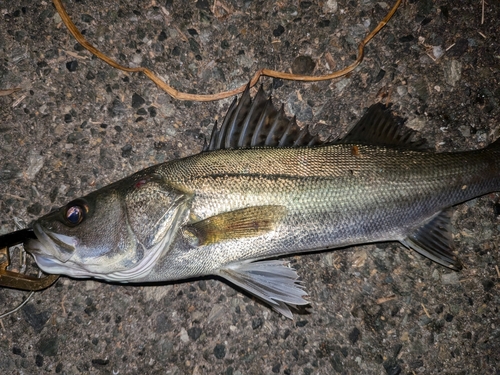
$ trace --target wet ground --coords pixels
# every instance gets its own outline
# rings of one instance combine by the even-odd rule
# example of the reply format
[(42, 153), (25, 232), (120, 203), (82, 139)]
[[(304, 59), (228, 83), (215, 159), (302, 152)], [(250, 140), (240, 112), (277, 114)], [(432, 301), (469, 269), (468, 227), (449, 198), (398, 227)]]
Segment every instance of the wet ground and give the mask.
[[(500, 243), (499, 194), (491, 194), (459, 206), (453, 218), (456, 248), (467, 269), (454, 273), (395, 243), (360, 246), (348, 249), (290, 258), (310, 293), (311, 308), (289, 320), (219, 280), (206, 279), (155, 286), (127, 286), (60, 278), (56, 285), (38, 294), (20, 311), (0, 321), (0, 372), (4, 374), (305, 374), (500, 374)], [(13, 0), (0, 3), (0, 90), (19, 86), (21, 91), (0, 98), (0, 232), (13, 231), (15, 218), (29, 221), (70, 200), (155, 163), (199, 152), (216, 119), (222, 119), (231, 99), (210, 103), (180, 102), (169, 97), (142, 75), (119, 72), (84, 51), (67, 32), (50, 1)], [(343, 1), (190, 1), (65, 1), (68, 12), (88, 40), (125, 65), (150, 67), (178, 90), (211, 94), (245, 83), (259, 67), (319, 74), (344, 67), (354, 60), (357, 43), (384, 17), (392, 4), (367, 0)], [(308, 84), (262, 79), (265, 88), (273, 94), (275, 104), (283, 102), (288, 113), (324, 136), (344, 134), (369, 105), (377, 101), (392, 102), (394, 110), (438, 151), (482, 148), (500, 135), (500, 2), (485, 3), (483, 24), (481, 1), (408, 1), (404, 4), (387, 26), (367, 47), (365, 60), (355, 72), (339, 80)], [(0, 306), (4, 311), (20, 303), (27, 293), (0, 288)]]

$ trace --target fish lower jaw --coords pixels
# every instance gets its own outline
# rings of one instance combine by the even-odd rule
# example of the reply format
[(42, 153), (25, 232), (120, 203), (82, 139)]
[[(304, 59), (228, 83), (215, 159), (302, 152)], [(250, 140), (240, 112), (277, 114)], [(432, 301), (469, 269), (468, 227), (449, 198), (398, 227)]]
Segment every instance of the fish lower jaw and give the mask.
[(42, 243), (36, 240), (32, 240), (27, 246), (27, 250), (31, 253), (40, 269), (47, 274), (60, 274), (75, 278), (94, 278), (114, 282), (134, 282), (147, 276), (153, 268), (162, 252), (162, 243), (152, 251), (132, 268), (111, 272), (106, 270), (107, 266), (93, 265), (82, 266), (82, 262), (77, 259), (64, 262), (48, 254)]
[(87, 274), (79, 270), (68, 267), (68, 264), (63, 263), (55, 259), (39, 254), (32, 252), (32, 254), (39, 268), (44, 272), (48, 274), (63, 274), (72, 277), (78, 278), (91, 277)]

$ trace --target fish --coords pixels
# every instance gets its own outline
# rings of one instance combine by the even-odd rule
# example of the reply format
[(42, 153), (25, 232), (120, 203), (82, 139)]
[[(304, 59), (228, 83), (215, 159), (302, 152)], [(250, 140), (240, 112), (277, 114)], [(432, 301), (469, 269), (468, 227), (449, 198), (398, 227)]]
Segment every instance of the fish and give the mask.
[(76, 278), (93, 278), (120, 283), (161, 283), (209, 276), (220, 277), (259, 299), (288, 318), (293, 318), (292, 310), (309, 304), (305, 287), (298, 274), (283, 258), (290, 255), (328, 250), (370, 243), (397, 241), (445, 267), (458, 271), (464, 267), (455, 252), (452, 236), (451, 220), (454, 206), (483, 195), (500, 190), (500, 140), (482, 149), (458, 152), (435, 152), (416, 139), (416, 132), (403, 126), (402, 120), (394, 116), (390, 107), (377, 103), (372, 105), (348, 133), (340, 139), (321, 139), (286, 115), (282, 106), (279, 110), (261, 87), (252, 100), (248, 87), (238, 101), (234, 99), (220, 127), (215, 123), (210, 139), (198, 154), (152, 166), (73, 201), (33, 222), (32, 227), (35, 236), (25, 241), (24, 246), (33, 256), (38, 266), (47, 274), (61, 274)]

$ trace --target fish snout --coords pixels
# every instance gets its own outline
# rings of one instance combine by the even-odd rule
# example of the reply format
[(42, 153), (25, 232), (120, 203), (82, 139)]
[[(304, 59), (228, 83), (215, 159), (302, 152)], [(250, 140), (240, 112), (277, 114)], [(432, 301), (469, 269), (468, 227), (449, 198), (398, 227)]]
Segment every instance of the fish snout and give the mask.
[(36, 222), (33, 227), (33, 230), (37, 239), (28, 239), (25, 243), (25, 247), (28, 252), (41, 256), (48, 256), (56, 259), (62, 262), (67, 262), (74, 254), (76, 249), (77, 241), (75, 237), (57, 233), (44, 228), (40, 223)]

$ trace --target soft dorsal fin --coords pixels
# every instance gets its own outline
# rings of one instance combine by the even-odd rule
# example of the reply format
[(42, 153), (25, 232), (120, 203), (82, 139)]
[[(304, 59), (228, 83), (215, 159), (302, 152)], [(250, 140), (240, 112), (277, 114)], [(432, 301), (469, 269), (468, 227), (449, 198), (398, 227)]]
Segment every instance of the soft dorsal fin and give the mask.
[(249, 148), (262, 146), (275, 147), (290, 147), (309, 146), (322, 144), (318, 136), (311, 135), (306, 127), (302, 129), (297, 125), (295, 118), (291, 119), (285, 115), (283, 105), (279, 111), (273, 106), (272, 100), (267, 98), (261, 85), (253, 101), (250, 96), (249, 86), (247, 86), (239, 102), (235, 99), (232, 103), (223, 121), (222, 125), (219, 130), (215, 123), (209, 143), (205, 145), (203, 151), (210, 151), (220, 149), (228, 149)]
[(335, 143), (349, 143), (370, 145), (400, 147), (411, 149), (424, 149), (424, 140), (415, 142), (411, 140), (415, 132), (402, 126), (401, 121), (399, 121), (391, 114), (389, 109), (381, 103), (377, 103), (372, 105), (364, 115), (352, 129), (341, 139)]

